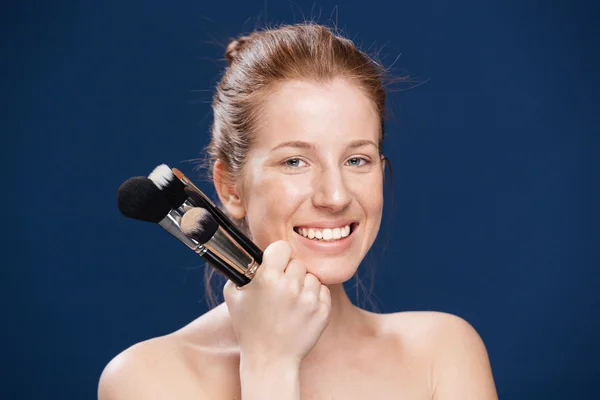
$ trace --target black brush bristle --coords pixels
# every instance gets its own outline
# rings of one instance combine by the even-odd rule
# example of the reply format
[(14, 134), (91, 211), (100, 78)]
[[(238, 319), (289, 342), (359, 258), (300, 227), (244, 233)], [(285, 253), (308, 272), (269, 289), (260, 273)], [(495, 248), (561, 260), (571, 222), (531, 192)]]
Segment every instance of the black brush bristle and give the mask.
[(206, 201), (203, 197), (194, 190), (192, 188), (186, 187), (185, 186), (184, 190), (186, 194), (192, 201), (196, 206), (201, 207), (206, 207), (207, 202)]
[(184, 189), (184, 184), (174, 176), (173, 177), (166, 186), (162, 188), (162, 191), (168, 199), (169, 202), (173, 208), (177, 208), (183, 204), (188, 197)]
[(166, 164), (161, 164), (155, 168), (149, 176), (152, 181), (164, 194), (167, 198), (172, 208), (175, 209), (182, 205), (188, 197), (185, 191), (185, 185), (177, 178)]
[(154, 223), (158, 223), (168, 214), (171, 209), (169, 202), (166, 197), (161, 191), (149, 178), (140, 176), (131, 178), (126, 181), (120, 186), (117, 197), (119, 209), (124, 216), (135, 219)]
[(205, 208), (196, 207), (186, 212), (182, 218), (181, 223), (181, 231), (187, 236), (197, 241), (198, 243), (203, 244), (210, 240), (219, 228), (219, 225), (212, 215)]

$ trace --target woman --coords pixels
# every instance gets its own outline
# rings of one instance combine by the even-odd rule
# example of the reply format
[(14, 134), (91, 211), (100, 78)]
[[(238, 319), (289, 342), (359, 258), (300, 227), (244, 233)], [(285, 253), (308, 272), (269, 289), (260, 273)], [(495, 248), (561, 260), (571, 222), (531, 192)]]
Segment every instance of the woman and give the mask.
[(265, 250), (264, 261), (252, 282), (238, 290), (230, 281), (224, 287), (225, 302), (174, 333), (137, 344), (114, 358), (105, 369), (99, 383), (100, 400), (141, 399), (392, 399), (497, 399), (486, 350), (478, 334), (467, 322), (450, 314), (427, 312), (373, 314), (352, 305), (342, 284), (352, 277), (377, 236), (382, 215), (384, 162), (382, 151), (385, 93), (382, 82), (383, 69), (348, 41), (320, 25), (304, 24), (257, 32), (232, 42), (225, 52), (230, 64), (217, 88), (213, 103), (214, 122), (209, 150), (215, 187), (223, 206), (233, 218), (246, 226), (254, 242)]

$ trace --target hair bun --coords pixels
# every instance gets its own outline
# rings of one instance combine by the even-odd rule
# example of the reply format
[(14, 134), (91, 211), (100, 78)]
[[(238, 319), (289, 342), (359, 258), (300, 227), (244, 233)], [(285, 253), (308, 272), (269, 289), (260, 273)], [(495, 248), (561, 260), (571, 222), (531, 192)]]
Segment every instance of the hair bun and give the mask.
[(251, 37), (249, 36), (243, 36), (230, 42), (227, 47), (225, 51), (225, 56), (230, 66), (237, 57), (240, 51), (244, 48)]

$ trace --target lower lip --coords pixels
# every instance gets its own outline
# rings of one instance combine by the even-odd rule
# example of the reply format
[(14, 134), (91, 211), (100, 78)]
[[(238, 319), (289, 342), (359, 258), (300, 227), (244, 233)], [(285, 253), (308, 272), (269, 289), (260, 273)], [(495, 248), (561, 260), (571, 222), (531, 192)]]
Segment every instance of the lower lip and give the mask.
[(316, 240), (307, 238), (303, 236), (295, 231), (294, 232), (299, 239), (301, 244), (313, 250), (322, 252), (335, 253), (342, 252), (346, 250), (350, 247), (352, 240), (355, 235), (356, 230), (358, 229), (358, 225), (355, 225), (348, 236), (340, 239), (327, 241), (323, 240)]

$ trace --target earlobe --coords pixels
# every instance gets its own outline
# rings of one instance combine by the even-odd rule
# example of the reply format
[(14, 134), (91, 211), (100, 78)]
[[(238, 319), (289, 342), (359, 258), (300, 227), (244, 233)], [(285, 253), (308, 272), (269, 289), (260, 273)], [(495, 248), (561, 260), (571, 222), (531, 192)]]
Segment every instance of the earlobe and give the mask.
[(228, 214), (235, 219), (241, 219), (245, 217), (246, 211), (242, 200), (238, 193), (232, 180), (227, 176), (228, 174), (225, 164), (221, 160), (217, 160), (214, 165), (213, 170), (213, 180), (216, 191), (222, 204), (226, 209)]

